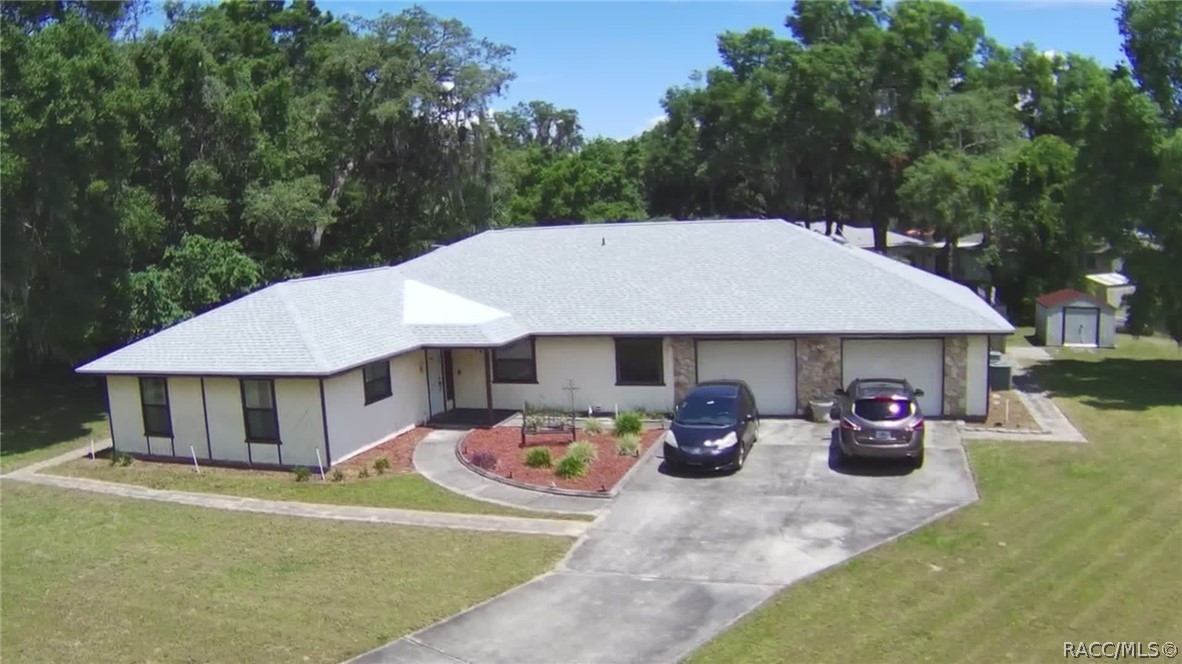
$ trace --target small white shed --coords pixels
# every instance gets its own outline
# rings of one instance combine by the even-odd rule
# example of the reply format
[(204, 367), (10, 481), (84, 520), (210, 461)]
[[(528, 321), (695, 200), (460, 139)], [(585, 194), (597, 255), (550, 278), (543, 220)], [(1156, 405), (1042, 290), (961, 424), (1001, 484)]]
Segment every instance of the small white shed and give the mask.
[(1036, 300), (1035, 333), (1038, 340), (1046, 346), (1115, 347), (1115, 308), (1106, 302), (1092, 295), (1071, 289), (1064, 289), (1040, 296)]

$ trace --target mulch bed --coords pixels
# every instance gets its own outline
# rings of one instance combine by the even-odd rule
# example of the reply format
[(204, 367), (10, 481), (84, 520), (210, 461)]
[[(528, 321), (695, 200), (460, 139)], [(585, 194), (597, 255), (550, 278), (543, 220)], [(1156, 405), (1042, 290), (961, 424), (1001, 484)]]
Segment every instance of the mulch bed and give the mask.
[(525, 465), (524, 460), (526, 449), (537, 446), (550, 448), (555, 465), (564, 455), (571, 441), (569, 434), (536, 434), (528, 436), (526, 448), (519, 447), (521, 440), (521, 430), (515, 426), (473, 430), (464, 443), (463, 454), (470, 461), (475, 453), (488, 452), (495, 456), (497, 463), (491, 472), (516, 481), (540, 486), (589, 491), (609, 491), (661, 436), (664, 430), (655, 429), (642, 432), (640, 456), (621, 456), (616, 453), (615, 438), (610, 434), (581, 434), (579, 439), (593, 443), (597, 447), (598, 457), (589, 465), (587, 474), (582, 478), (563, 479), (554, 474), (554, 468), (532, 468)]
[[(994, 391), (990, 395), (988, 412), (985, 421), (979, 425), (988, 428), (1002, 430), (1040, 429), (1038, 423), (1029, 412), (1023, 402), (1014, 391), (1010, 390)], [(1008, 420), (1006, 418), (1006, 406), (1009, 403)]]
[(354, 469), (359, 470), (364, 467), (372, 469), (373, 462), (380, 457), (384, 457), (390, 460), (390, 467), (388, 472), (410, 472), (414, 471), (413, 462), (413, 453), (417, 444), (434, 429), (426, 427), (418, 427), (397, 436), (392, 437), (384, 442), (342, 463), (335, 466), (344, 469)]

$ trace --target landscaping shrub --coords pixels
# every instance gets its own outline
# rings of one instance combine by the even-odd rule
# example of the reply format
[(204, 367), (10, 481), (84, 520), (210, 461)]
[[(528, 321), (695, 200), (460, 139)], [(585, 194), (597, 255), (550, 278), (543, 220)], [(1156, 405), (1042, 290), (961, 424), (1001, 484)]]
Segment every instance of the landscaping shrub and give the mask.
[(370, 477), (370, 473), (368, 467), (362, 466), (358, 472), (357, 477), (362, 479)]
[(585, 475), (587, 471), (587, 464), (583, 459), (568, 454), (559, 461), (555, 470), (555, 474), (559, 477), (565, 479), (571, 479), (581, 477)]
[(376, 473), (380, 475), (390, 468), (390, 460), (384, 457), (378, 457), (373, 463), (373, 467)]
[(593, 435), (602, 433), (603, 429), (602, 423), (596, 418), (588, 418), (584, 420), (583, 430), (589, 435)]
[(311, 471), (308, 467), (299, 466), (294, 469), (293, 472), (296, 482), (304, 482), (308, 481), (311, 475)]
[(597, 458), (597, 449), (592, 443), (585, 441), (580, 441), (571, 444), (568, 449), (566, 456), (578, 458), (585, 464), (589, 464)]
[(497, 464), (496, 456), (490, 452), (481, 451), (472, 455), (470, 462), (477, 467), (486, 470), (491, 470), (495, 468)]
[(548, 448), (540, 447), (530, 447), (525, 454), (525, 464), (532, 468), (548, 468), (552, 467), (553, 463), (551, 452)]
[(619, 438), (616, 442), (616, 450), (618, 455), (625, 456), (639, 456), (641, 438), (639, 435), (633, 434), (619, 436)]
[(345, 475), (343, 471), (339, 468), (333, 468), (331, 475), (331, 480), (334, 482), (340, 482), (345, 479)]
[(615, 435), (622, 436), (633, 434), (638, 435), (643, 431), (643, 422), (641, 416), (635, 412), (620, 413), (615, 419), (614, 426)]
[(133, 461), (133, 457), (129, 454), (120, 452), (114, 452), (110, 458), (110, 466), (119, 466), (126, 467), (131, 465)]

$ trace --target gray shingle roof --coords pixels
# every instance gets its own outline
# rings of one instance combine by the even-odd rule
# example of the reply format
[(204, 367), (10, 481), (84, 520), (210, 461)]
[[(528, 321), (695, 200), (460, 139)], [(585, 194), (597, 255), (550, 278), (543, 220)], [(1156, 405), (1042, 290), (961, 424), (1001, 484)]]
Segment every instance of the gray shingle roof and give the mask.
[(1010, 332), (1014, 328), (971, 290), (942, 278), (779, 220), (737, 220), (578, 225), (488, 231), (396, 266), (292, 280), (270, 286), (108, 354), (77, 369), (87, 373), (153, 373), (223, 375), (327, 375), (419, 347), (435, 345), (499, 346), (526, 335), (627, 334), (815, 334), (900, 335)]

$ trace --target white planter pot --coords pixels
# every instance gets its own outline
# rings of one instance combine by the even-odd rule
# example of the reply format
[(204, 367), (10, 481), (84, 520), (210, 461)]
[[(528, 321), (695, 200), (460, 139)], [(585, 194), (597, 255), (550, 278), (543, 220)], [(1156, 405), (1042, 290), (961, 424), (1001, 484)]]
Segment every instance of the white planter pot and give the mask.
[(831, 422), (830, 414), (835, 402), (830, 400), (810, 400), (809, 403), (811, 418), (813, 422)]

